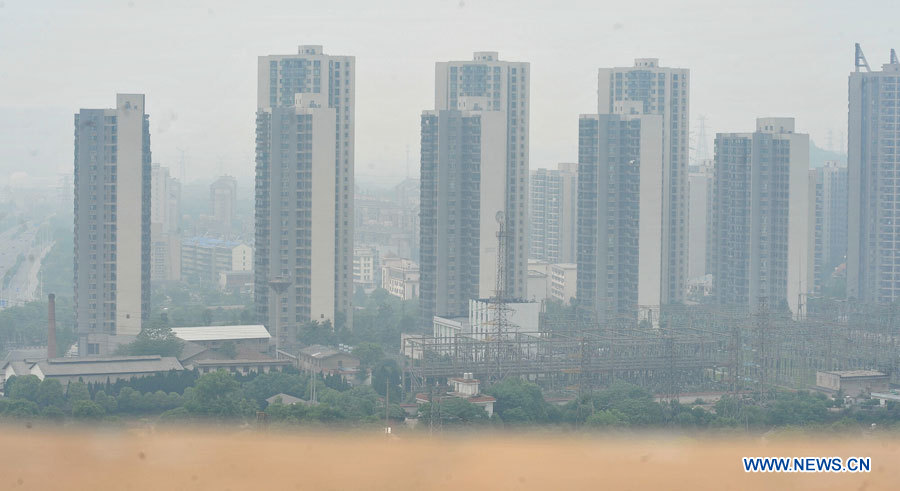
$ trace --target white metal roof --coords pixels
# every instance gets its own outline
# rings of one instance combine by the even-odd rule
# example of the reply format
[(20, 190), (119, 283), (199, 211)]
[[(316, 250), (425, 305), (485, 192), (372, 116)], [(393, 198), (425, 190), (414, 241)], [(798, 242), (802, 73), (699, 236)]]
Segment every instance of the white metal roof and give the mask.
[(191, 327), (180, 327), (172, 328), (173, 333), (179, 338), (186, 341), (205, 341), (228, 340), (259, 339), (270, 339), (270, 335), (266, 328), (262, 325), (235, 325), (233, 326), (213, 326)]

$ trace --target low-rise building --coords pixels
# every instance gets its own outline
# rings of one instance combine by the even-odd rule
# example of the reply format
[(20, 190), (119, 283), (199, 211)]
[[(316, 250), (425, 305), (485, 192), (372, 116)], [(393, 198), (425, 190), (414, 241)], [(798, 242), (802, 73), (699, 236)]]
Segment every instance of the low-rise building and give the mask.
[[(456, 377), (448, 379), (449, 391), (444, 395), (437, 395), (434, 397), (435, 401), (444, 400), (452, 398), (459, 398), (464, 399), (484, 409), (488, 417), (493, 416), (493, 407), (496, 400), (494, 397), (486, 395), (480, 393), (480, 383), (478, 379), (475, 379), (472, 373), (464, 373), (462, 377)], [(420, 393), (416, 395), (416, 401), (419, 405), (431, 402), (430, 394)]]
[(300, 398), (283, 393), (279, 393), (266, 399), (268, 405), (278, 402), (285, 405), (304, 404), (309, 404), (309, 401), (304, 400)]
[(7, 362), (1, 371), (6, 375), (14, 376), (34, 375), (43, 380), (47, 378), (58, 380), (65, 387), (72, 381), (81, 381), (85, 383), (104, 383), (108, 381), (114, 383), (119, 380), (127, 380), (172, 371), (180, 371), (185, 369), (175, 357), (162, 357), (158, 355), (146, 355), (144, 356), (83, 357), (44, 359), (39, 361)]
[(284, 369), (293, 365), (293, 361), (282, 359), (276, 359), (265, 356), (258, 356), (250, 358), (237, 358), (233, 359), (209, 358), (196, 360), (189, 363), (185, 368), (192, 369), (197, 369), (199, 373), (204, 374), (223, 370), (235, 374), (247, 375), (251, 373), (267, 373), (277, 371), (283, 371)]
[(300, 350), (297, 358), (298, 368), (307, 371), (312, 371), (329, 375), (341, 375), (346, 377), (355, 374), (358, 370), (360, 360), (351, 354), (334, 348), (321, 345), (311, 345)]
[(889, 376), (879, 371), (871, 370), (847, 370), (843, 371), (818, 371), (816, 374), (816, 384), (818, 388), (826, 391), (835, 393), (841, 391), (847, 396), (856, 397), (874, 392), (887, 392), (889, 389)]
[(218, 349), (223, 347), (224, 343), (232, 343), (236, 351), (248, 349), (261, 353), (268, 351), (271, 336), (266, 328), (262, 325), (234, 325), (228, 326), (173, 327), (172, 333), (181, 340), (198, 344), (206, 348)]
[(391, 294), (401, 299), (408, 300), (418, 298), (419, 294), (419, 266), (412, 260), (392, 257), (383, 259), (381, 270), (381, 286)]
[(194, 237), (183, 240), (181, 250), (181, 273), (183, 278), (190, 283), (205, 285), (218, 285), (220, 274), (224, 272), (237, 271), (252, 271), (253, 253), (251, 246), (242, 243), (206, 237)]
[(219, 273), (219, 288), (225, 291), (232, 292), (236, 291), (249, 293), (252, 292), (254, 284), (254, 275), (252, 271), (229, 271)]
[(567, 305), (572, 299), (576, 297), (577, 277), (577, 265), (573, 263), (564, 263), (562, 264), (552, 264), (550, 267), (550, 283), (549, 288), (551, 297)]
[(353, 279), (354, 289), (361, 288), (367, 293), (373, 291), (379, 283), (378, 278), (380, 271), (378, 264), (378, 252), (376, 248), (372, 247), (354, 247), (353, 264)]

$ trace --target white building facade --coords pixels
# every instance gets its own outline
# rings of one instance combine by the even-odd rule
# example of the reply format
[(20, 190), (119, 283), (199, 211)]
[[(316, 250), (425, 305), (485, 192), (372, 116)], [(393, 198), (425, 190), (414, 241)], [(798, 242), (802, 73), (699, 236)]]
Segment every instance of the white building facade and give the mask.
[(83, 109), (75, 115), (75, 209), (75, 264), (75, 315), (79, 355), (105, 355), (113, 352), (118, 344), (129, 341), (140, 332), (143, 320), (149, 315), (150, 289), (151, 158), (150, 149), (149, 118), (145, 111), (145, 97), (141, 94), (117, 94), (116, 107), (112, 109)]

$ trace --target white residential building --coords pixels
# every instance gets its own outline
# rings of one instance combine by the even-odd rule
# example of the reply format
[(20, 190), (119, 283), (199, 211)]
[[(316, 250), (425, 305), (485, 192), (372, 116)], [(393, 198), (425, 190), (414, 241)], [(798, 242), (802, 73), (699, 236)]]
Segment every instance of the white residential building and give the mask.
[(848, 204), (847, 297), (863, 303), (891, 304), (900, 299), (900, 241), (895, 239), (900, 236), (900, 183), (896, 178), (900, 164), (900, 127), (897, 123), (897, 109), (900, 105), (900, 62), (892, 49), (889, 63), (883, 64), (880, 71), (870, 69), (859, 45), (856, 44), (856, 68), (849, 76), (848, 153)]
[(145, 111), (145, 97), (140, 94), (117, 94), (116, 107), (112, 109), (83, 109), (75, 115), (74, 204), (74, 225), (75, 317), (79, 356), (111, 354), (120, 343), (129, 341), (140, 332), (143, 320), (149, 316), (150, 286), (151, 165), (149, 119)]
[[(271, 331), (284, 331), (275, 335), (277, 344), (286, 338), (287, 330), (313, 320), (318, 321), (334, 320), (337, 291), (334, 248), (335, 234), (335, 204), (343, 202), (336, 198), (335, 187), (331, 185), (335, 177), (335, 119), (338, 111), (328, 105), (329, 95), (317, 92), (296, 93), (294, 105), (272, 107), (260, 110), (257, 116), (257, 184), (255, 261), (254, 266), (257, 315)], [(269, 286), (274, 279), (283, 288), (280, 292)]]
[(380, 274), (379, 263), (379, 257), (377, 248), (361, 246), (354, 248), (353, 267), (353, 281), (355, 289), (362, 288), (365, 293), (371, 293), (380, 283), (379, 278)]
[(409, 259), (405, 259), (392, 257), (383, 259), (381, 269), (381, 286), (391, 294), (404, 300), (408, 300), (418, 298), (419, 292), (419, 269), (418, 265)]
[[(270, 282), (279, 278), (290, 282), (289, 291), (282, 294), (280, 320), (293, 325), (310, 320), (334, 319), (335, 312), (342, 313), (345, 324), (352, 327), (352, 282), (354, 202), (355, 96), (355, 57), (326, 55), (320, 45), (301, 45), (297, 54), (261, 56), (258, 61), (257, 134), (256, 266), (255, 293), (257, 317), (271, 329), (274, 325), (275, 297), (270, 288)], [(323, 269), (330, 266), (333, 270), (329, 279), (325, 279)], [(332, 219), (319, 216), (331, 208)], [(330, 255), (324, 252), (325, 245), (332, 248)], [(332, 239), (321, 237), (330, 230)], [(298, 164), (306, 170), (296, 173)], [(329, 299), (333, 302), (329, 308), (324, 305)], [(322, 291), (330, 285), (330, 294)]]
[(509, 298), (526, 298), (526, 286), (529, 137), (529, 84), (530, 68), (528, 63), (500, 61), (497, 52), (476, 52), (470, 61), (441, 62), (436, 64), (435, 110), (423, 112), (421, 119), (421, 194), (434, 197), (421, 203), (420, 227), (421, 315), (423, 325), (430, 326), (434, 315), (454, 317), (465, 314), (470, 299), (492, 297), (497, 287), (498, 234), (502, 221), (505, 237), (504, 242), (505, 280), (502, 294)]
[(755, 133), (720, 133), (716, 135), (715, 152), (715, 199), (712, 209), (712, 236), (708, 252), (715, 296), (718, 304), (739, 306), (753, 313), (762, 307), (776, 312), (787, 308), (798, 318), (805, 314), (805, 297), (811, 290), (808, 256), (814, 249), (810, 243), (809, 154), (809, 138), (807, 134), (795, 133), (794, 118), (757, 118)]
[(660, 262), (663, 285), (659, 300), (662, 304), (679, 303), (683, 300), (688, 262), (688, 167), (690, 90), (690, 70), (683, 68), (661, 67), (657, 58), (638, 58), (632, 67), (600, 68), (598, 78), (598, 114), (621, 114), (617, 107), (622, 103), (637, 103), (629, 105), (629, 110), (643, 115), (658, 115), (661, 119), (658, 133), (661, 145), (661, 211), (664, 222), (661, 229), (662, 258)]

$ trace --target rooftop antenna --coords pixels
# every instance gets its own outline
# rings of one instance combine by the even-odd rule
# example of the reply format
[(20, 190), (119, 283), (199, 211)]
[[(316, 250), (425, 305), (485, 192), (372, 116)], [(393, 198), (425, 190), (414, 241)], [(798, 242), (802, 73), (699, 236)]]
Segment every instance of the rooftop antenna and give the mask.
[(890, 64), (900, 64), (900, 59), (899, 61), (895, 50), (896, 49), (891, 48), (890, 53)]
[(859, 72), (861, 67), (865, 68), (866, 72), (871, 72), (871, 70), (864, 55), (859, 43), (855, 43), (855, 71)]

